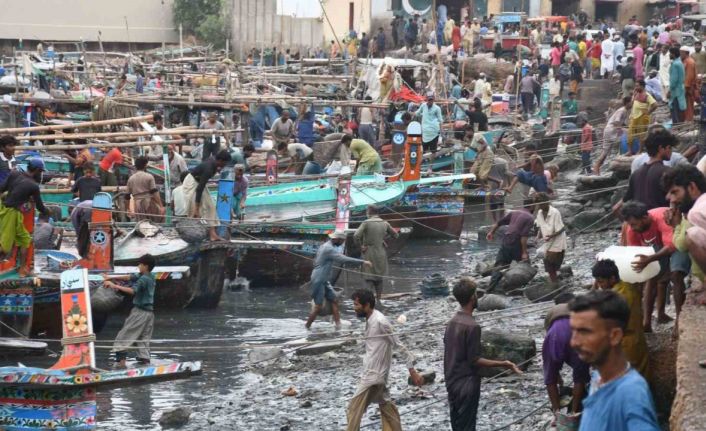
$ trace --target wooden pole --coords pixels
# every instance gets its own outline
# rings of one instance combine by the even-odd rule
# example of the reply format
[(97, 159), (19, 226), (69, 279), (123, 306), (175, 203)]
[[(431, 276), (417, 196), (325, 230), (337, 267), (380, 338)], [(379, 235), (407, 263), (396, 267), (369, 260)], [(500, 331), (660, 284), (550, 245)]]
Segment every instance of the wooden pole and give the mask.
[(128, 52), (132, 53), (131, 52), (131, 47), (130, 38), (128, 21), (127, 16), (124, 16), (125, 23), (126, 27), (127, 36), (128, 48)]
[(101, 143), (74, 145), (51, 145), (15, 146), (15, 152), (32, 151), (63, 151), (76, 149), (97, 148), (97, 149), (109, 147), (110, 148), (126, 148), (141, 147), (159, 145), (178, 145), (183, 144), (187, 141), (184, 139), (178, 139), (174, 140), (166, 140), (161, 142), (149, 141), (124, 142), (122, 143)]
[(0, 134), (16, 134), (30, 132), (39, 132), (55, 130), (73, 129), (122, 124), (134, 122), (152, 121), (154, 115), (151, 114), (142, 116), (116, 119), (95, 121), (89, 121), (75, 124), (57, 125), (39, 126), (20, 128), (12, 128), (0, 129)]
[[(69, 188), (47, 188), (43, 187), (41, 190), (41, 194), (45, 194), (49, 195), (54, 194), (61, 194), (72, 193), (72, 190)], [(103, 186), (100, 191), (106, 192), (113, 193), (128, 189), (126, 186)]]
[(335, 40), (340, 50), (342, 58), (343, 56), (343, 47), (338, 38), (335, 30), (332, 25), (330, 21), (322, 0), (319, 0), (319, 3), (323, 12), (325, 18), (328, 24), (332, 31)]
[(176, 135), (198, 135), (202, 136), (221, 135), (234, 132), (236, 130), (163, 130), (127, 132), (110, 132), (88, 133), (66, 134), (42, 135), (22, 136), (21, 140), (28, 140), (32, 141), (41, 140), (49, 141), (58, 140), (91, 139), (116, 138), (123, 137), (144, 137), (153, 136)]

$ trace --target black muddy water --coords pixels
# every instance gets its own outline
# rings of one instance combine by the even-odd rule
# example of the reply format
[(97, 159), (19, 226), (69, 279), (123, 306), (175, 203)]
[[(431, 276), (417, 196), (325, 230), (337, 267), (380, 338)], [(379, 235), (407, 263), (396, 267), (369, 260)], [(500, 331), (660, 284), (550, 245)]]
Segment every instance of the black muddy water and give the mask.
[[(247, 352), (237, 346), (242, 343), (275, 344), (303, 338), (310, 334), (303, 326), (310, 305), (308, 292), (295, 287), (285, 288), (260, 288), (247, 291), (224, 291), (219, 308), (212, 310), (187, 310), (176, 312), (156, 312), (154, 335), (155, 340), (166, 339), (195, 340), (183, 342), (152, 342), (152, 354), (160, 358), (179, 360), (203, 360), (203, 375), (184, 380), (106, 390), (98, 393), (99, 424), (101, 429), (159, 429), (158, 420), (162, 410), (180, 406), (190, 406), (196, 411), (204, 405), (219, 402), (219, 397), (228, 398), (236, 388), (244, 383), (244, 369), (247, 364)], [(475, 241), (422, 240), (409, 242), (406, 248), (390, 262), (390, 273), (411, 279), (423, 277), (433, 271), (451, 275), (459, 274), (459, 263), (464, 262), (470, 267), (483, 250)], [(120, 329), (124, 316), (118, 315), (111, 318), (98, 338), (111, 341)], [(386, 285), (386, 292), (408, 292), (416, 289), (417, 280), (394, 280)], [(344, 273), (337, 285), (345, 287), (348, 293), (362, 283), (358, 275)], [(342, 309), (342, 319), (350, 321), (356, 320), (350, 301), (346, 301)], [(326, 319), (314, 325), (314, 332), (322, 335), (334, 329)], [(99, 349), (99, 362), (108, 362), (107, 349)], [(196, 341), (223, 337), (225, 341)], [(353, 363), (352, 368), (360, 367), (360, 363)], [(187, 425), (185, 429), (200, 429)]]

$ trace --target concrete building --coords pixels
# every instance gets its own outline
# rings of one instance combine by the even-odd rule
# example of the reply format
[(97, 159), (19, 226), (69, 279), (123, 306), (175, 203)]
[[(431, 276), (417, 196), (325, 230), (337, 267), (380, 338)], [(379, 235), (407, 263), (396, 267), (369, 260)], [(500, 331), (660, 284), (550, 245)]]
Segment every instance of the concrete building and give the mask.
[(321, 18), (302, 18), (277, 14), (277, 0), (231, 0), (232, 19), (231, 23), (233, 52), (237, 58), (244, 59), (250, 49), (255, 48), (261, 49), (275, 47), (285, 49), (289, 48), (295, 51), (322, 46), (324, 42), (323, 23)]
[(0, 13), (0, 46), (5, 50), (17, 47), (21, 38), (25, 49), (33, 49), (37, 42), (43, 41), (46, 48), (47, 42), (77, 42), (82, 40), (88, 42), (92, 50), (100, 35), (106, 49), (116, 49), (126, 47), (129, 42), (135, 48), (159, 46), (163, 43), (179, 43), (179, 36), (172, 19), (173, 0), (37, 0), (12, 1), (2, 1), (2, 13)]

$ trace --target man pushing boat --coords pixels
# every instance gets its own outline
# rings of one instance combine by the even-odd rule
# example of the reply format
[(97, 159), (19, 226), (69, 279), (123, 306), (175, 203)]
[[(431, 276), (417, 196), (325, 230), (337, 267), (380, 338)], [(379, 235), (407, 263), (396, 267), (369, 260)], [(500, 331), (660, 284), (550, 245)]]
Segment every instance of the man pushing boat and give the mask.
[(340, 316), (337, 298), (335, 293), (329, 281), (331, 277), (334, 263), (341, 265), (348, 263), (362, 265), (370, 267), (371, 263), (368, 261), (349, 257), (344, 255), (339, 247), (343, 245), (346, 239), (346, 233), (337, 231), (329, 235), (330, 240), (319, 247), (315, 259), (310, 284), (311, 292), (311, 296), (314, 302), (314, 306), (306, 322), (306, 328), (309, 329), (322, 309), (325, 298), (332, 304), (332, 314), (336, 325), (336, 329), (340, 329)]

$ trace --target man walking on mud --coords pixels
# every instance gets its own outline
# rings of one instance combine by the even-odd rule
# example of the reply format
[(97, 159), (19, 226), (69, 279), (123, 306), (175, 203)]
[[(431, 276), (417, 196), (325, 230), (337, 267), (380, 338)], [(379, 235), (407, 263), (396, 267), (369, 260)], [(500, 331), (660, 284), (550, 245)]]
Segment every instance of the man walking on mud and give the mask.
[(388, 264), (386, 251), (387, 245), (385, 241), (388, 237), (395, 238), (399, 236), (389, 223), (379, 217), (377, 207), (370, 205), (367, 209), (367, 213), (368, 219), (361, 224), (354, 236), (356, 242), (360, 244), (362, 255), (366, 260), (372, 263), (370, 267), (364, 268), (363, 272), (365, 272), (364, 279), (369, 288), (376, 293), (378, 303), (380, 303), (383, 286)]
[(348, 424), (346, 431), (359, 431), (362, 417), (371, 403), (378, 403), (382, 422), (382, 430), (387, 431), (402, 431), (399, 412), (391, 399), (387, 385), (391, 364), (393, 347), (399, 348), (405, 356), (407, 367), (414, 385), (421, 386), (425, 380), (414, 368), (414, 357), (397, 338), (393, 333), (392, 325), (386, 317), (379, 311), (375, 309), (375, 297), (373, 292), (367, 289), (360, 289), (355, 291), (351, 297), (354, 304), (354, 311), (358, 317), (366, 319), (365, 339), (365, 349), (366, 353), (363, 361), (364, 367), (358, 387), (354, 396), (350, 401), (347, 412)]
[(481, 328), (472, 316), (477, 303), (477, 286), (474, 280), (468, 277), (462, 277), (453, 288), (453, 294), (461, 307), (448, 324), (444, 336), (444, 374), (450, 407), (451, 425), (453, 431), (475, 431), (480, 393), (481, 378), (479, 372), (479, 368), (504, 368), (518, 374), (522, 374), (521, 370), (512, 361), (503, 361), (491, 360), (481, 357)]

